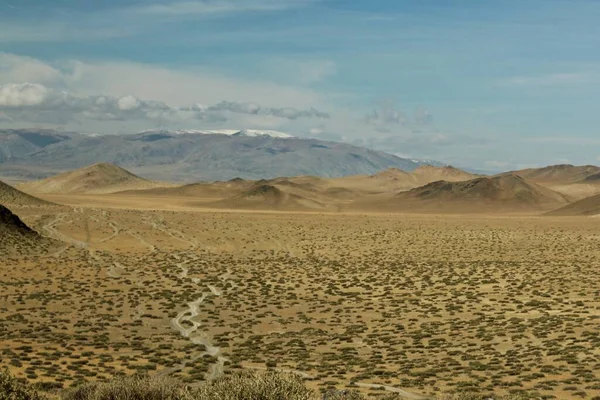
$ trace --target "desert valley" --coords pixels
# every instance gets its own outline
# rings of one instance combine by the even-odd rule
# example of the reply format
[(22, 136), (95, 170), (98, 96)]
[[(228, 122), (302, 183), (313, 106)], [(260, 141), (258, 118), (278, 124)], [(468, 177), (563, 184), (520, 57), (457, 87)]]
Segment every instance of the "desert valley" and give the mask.
[(276, 370), (300, 376), (317, 391), (353, 389), (374, 397), (395, 394), (400, 398), (425, 399), (455, 392), (498, 394), (520, 393), (537, 398), (593, 398), (600, 395), (600, 297), (598, 277), (600, 236), (594, 216), (600, 213), (600, 167), (562, 165), (484, 176), (449, 167), (421, 166), (409, 172), (394, 168), (372, 174), (340, 177), (293, 176), (258, 180), (235, 179), (182, 184), (145, 179), (113, 164), (100, 163), (40, 180), (0, 183), (0, 239), (1, 255), (0, 335), (3, 345), (1, 363), (17, 376), (51, 392), (93, 381), (140, 373), (156, 377), (172, 376), (192, 385), (244, 370), (257, 371)]
[(600, 0), (361, 0), (0, 0), (0, 400), (600, 400), (600, 51)]

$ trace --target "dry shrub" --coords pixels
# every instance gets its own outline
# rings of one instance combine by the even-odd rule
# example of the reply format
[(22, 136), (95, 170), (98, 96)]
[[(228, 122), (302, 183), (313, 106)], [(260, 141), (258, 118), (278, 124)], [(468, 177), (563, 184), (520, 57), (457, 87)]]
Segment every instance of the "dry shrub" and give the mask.
[(29, 386), (22, 384), (15, 378), (11, 375), (7, 369), (0, 370), (0, 400), (44, 400), (47, 399)]
[(176, 400), (193, 399), (185, 385), (178, 380), (167, 378), (153, 378), (137, 376), (114, 379), (108, 382), (87, 383), (73, 389), (65, 393), (62, 398), (65, 400)]
[(241, 372), (234, 375), (220, 378), (199, 387), (194, 394), (194, 399), (203, 400), (315, 400), (318, 398), (314, 391), (306, 387), (301, 377), (296, 375), (271, 372), (260, 374), (249, 372)]

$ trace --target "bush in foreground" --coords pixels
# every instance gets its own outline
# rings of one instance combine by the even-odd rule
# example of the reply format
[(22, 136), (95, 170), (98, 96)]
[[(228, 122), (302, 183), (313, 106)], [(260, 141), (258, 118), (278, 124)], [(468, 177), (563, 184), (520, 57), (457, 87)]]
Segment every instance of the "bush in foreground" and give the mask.
[(61, 397), (64, 400), (116, 400), (120, 399), (127, 400), (180, 400), (189, 399), (191, 400), (195, 398), (184, 384), (177, 380), (168, 378), (154, 378), (135, 376), (133, 377), (127, 377), (117, 378), (107, 382), (87, 383), (65, 392)]
[[(87, 383), (59, 394), (57, 398), (64, 400), (367, 400), (366, 396), (354, 391), (334, 391), (321, 395), (306, 387), (302, 379), (295, 375), (275, 372), (255, 373), (246, 371), (203, 384), (196, 388), (191, 388), (178, 380), (170, 378), (159, 378), (135, 376), (119, 378), (106, 382)], [(0, 372), (0, 400), (50, 400), (45, 396), (39, 393), (31, 387), (22, 384), (5, 370)], [(442, 395), (438, 400), (482, 400), (486, 399), (503, 400), (522, 400), (527, 397), (513, 396), (500, 397), (465, 394)], [(382, 400), (403, 399), (393, 394), (378, 398)]]
[(21, 383), (15, 378), (6, 370), (0, 370), (0, 400), (45, 400), (45, 397), (41, 395), (35, 390), (29, 386)]

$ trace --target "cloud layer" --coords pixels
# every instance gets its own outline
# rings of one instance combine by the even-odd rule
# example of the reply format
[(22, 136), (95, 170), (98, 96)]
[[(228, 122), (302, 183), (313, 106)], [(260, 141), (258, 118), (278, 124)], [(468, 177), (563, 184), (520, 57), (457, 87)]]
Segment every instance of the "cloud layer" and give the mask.
[(329, 114), (313, 109), (301, 110), (293, 108), (262, 108), (259, 104), (249, 103), (241, 103), (224, 101), (214, 105), (208, 106), (198, 104), (182, 107), (172, 107), (160, 101), (140, 99), (132, 95), (128, 95), (117, 97), (104, 95), (82, 96), (76, 96), (66, 91), (57, 90), (38, 83), (8, 83), (0, 86), (0, 110), (3, 114), (5, 119), (36, 122), (65, 123), (73, 120), (84, 119), (125, 121), (132, 120), (147, 120), (156, 123), (179, 122), (191, 119), (197, 119), (215, 121), (227, 121), (228, 115), (238, 113), (242, 114), (263, 115), (292, 120), (300, 118), (329, 118)]

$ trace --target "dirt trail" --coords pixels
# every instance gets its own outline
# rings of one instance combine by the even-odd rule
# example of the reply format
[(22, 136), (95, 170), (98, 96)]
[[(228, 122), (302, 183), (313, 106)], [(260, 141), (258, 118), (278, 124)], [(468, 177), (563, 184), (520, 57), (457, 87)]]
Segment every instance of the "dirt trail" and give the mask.
[(174, 239), (184, 243), (188, 244), (194, 249), (199, 247), (199, 243), (193, 238), (190, 240), (186, 235), (181, 232), (167, 227), (164, 221), (160, 220), (157, 221), (156, 219), (144, 218), (143, 221), (148, 224), (154, 229), (158, 230), (166, 234)]
[(74, 239), (58, 231), (55, 226), (60, 223), (69, 223), (73, 221), (66, 222), (67, 213), (61, 213), (56, 215), (54, 219), (53, 219), (42, 227), (49, 235), (50, 237), (73, 245), (80, 248), (86, 248), (88, 243), (80, 241)]
[[(214, 285), (206, 285), (209, 291), (204, 293), (196, 300), (187, 304), (188, 309), (179, 312), (176, 317), (171, 320), (171, 326), (176, 330), (184, 337), (189, 338), (192, 343), (203, 346), (206, 349), (201, 353), (194, 356), (175, 367), (160, 371), (156, 376), (163, 376), (181, 370), (188, 364), (206, 355), (218, 358), (216, 362), (210, 366), (206, 378), (208, 380), (212, 380), (217, 378), (223, 374), (225, 362), (229, 360), (221, 354), (221, 349), (213, 344), (208, 333), (199, 331), (201, 324), (197, 318), (200, 314), (200, 306), (208, 296), (220, 296), (224, 293)], [(188, 278), (189, 269), (184, 265), (199, 259), (195, 258), (184, 262), (174, 264), (182, 270), (178, 277), (182, 279)], [(231, 272), (229, 271), (219, 277), (222, 282), (226, 284), (231, 276)], [(199, 278), (189, 278), (194, 284), (200, 284)], [(180, 257), (174, 254), (174, 258), (179, 261)]]

